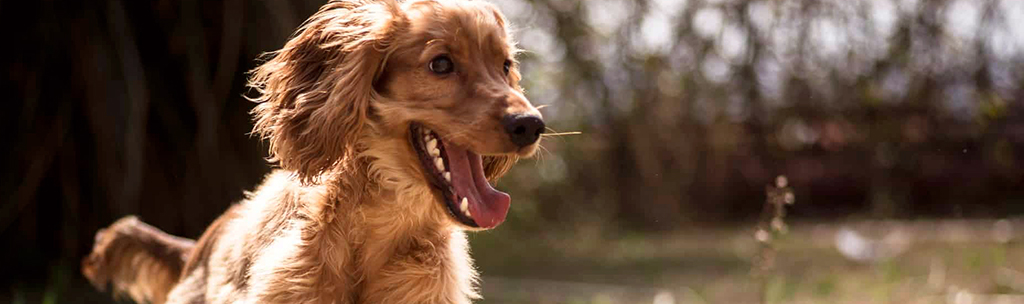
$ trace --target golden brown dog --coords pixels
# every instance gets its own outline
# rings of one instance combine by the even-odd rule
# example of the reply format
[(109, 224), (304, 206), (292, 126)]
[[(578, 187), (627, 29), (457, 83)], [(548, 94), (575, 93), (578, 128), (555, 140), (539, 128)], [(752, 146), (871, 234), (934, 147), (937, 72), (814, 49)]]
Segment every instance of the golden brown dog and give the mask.
[(83, 272), (101, 289), (109, 283), (138, 302), (163, 303), (468, 303), (479, 296), (476, 290), (477, 275), (468, 252), (465, 230), (491, 229), (504, 221), (511, 198), (490, 185), (519, 158), (533, 155), (544, 127), (540, 114), (522, 94), (515, 57), (517, 50), (504, 17), (493, 5), (478, 1), (429, 0), (397, 1), (346, 0), (329, 2), (304, 24), (284, 47), (254, 71), (250, 84), (258, 90), (254, 132), (269, 140), (272, 158), (280, 165), (246, 200), (233, 206), (211, 225), (196, 243), (170, 236), (129, 217), (99, 232), (93, 253), (83, 261)]

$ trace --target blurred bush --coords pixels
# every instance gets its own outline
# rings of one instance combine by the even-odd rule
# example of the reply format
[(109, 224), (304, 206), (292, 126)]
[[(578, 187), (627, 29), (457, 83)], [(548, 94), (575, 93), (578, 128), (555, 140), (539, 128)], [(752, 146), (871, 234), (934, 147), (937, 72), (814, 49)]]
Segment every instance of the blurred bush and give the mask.
[(535, 166), (521, 166), (508, 186), (516, 189), (516, 201), (534, 203), (537, 216), (568, 221), (587, 214), (643, 229), (666, 229), (749, 218), (757, 214), (763, 189), (777, 173), (789, 176), (803, 204), (795, 207), (793, 217), (822, 218), (855, 215), (881, 217), (960, 216), (994, 217), (1019, 212), (1024, 189), (1021, 161), (1024, 154), (1024, 25), (1024, 3), (1010, 0), (976, 1), (801, 1), (797, 0), (749, 1), (599, 1), (498, 1), (520, 26), (518, 39), (529, 52), (524, 63), (529, 97), (536, 103), (550, 106), (542, 110), (558, 131), (583, 131), (583, 136), (546, 139), (547, 150)]

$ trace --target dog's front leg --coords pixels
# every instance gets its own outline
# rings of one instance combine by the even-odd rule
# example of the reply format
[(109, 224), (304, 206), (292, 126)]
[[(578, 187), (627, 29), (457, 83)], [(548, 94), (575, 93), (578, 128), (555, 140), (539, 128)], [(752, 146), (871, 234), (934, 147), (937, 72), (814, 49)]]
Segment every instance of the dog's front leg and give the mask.
[(327, 304), (350, 304), (354, 302), (352, 287), (354, 282), (344, 270), (352, 258), (338, 253), (349, 252), (345, 243), (337, 242), (325, 247), (322, 231), (315, 233), (301, 222), (297, 221), (275, 238), (272, 242), (261, 251), (253, 262), (249, 274), (250, 303)]

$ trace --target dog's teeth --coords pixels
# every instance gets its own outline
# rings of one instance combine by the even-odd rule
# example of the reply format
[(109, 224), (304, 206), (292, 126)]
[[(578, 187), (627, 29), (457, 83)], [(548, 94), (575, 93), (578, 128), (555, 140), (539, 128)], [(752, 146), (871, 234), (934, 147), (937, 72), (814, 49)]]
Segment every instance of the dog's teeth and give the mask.
[(470, 217), (472, 216), (468, 208), (468, 201), (466, 197), (463, 197), (461, 202), (460, 207), (461, 211), (467, 216)]
[(434, 157), (436, 157), (440, 156), (440, 150), (435, 147), (436, 148), (432, 148), (434, 149), (429, 150), (430, 155)]
[(443, 175), (444, 179), (448, 182), (450, 183), (451, 181), (451, 173), (449, 172), (444, 172)]
[(426, 142), (428, 152), (429, 151), (431, 151), (437, 148), (437, 142), (435, 139), (431, 139)]
[(435, 161), (435, 165), (438, 170), (438, 171), (444, 171), (444, 166), (443, 161), (440, 157), (434, 159)]

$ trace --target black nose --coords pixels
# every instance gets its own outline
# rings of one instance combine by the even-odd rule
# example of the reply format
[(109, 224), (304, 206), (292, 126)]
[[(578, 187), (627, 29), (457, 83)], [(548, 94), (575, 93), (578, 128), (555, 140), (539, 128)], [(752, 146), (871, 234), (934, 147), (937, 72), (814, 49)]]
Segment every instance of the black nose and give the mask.
[(513, 143), (520, 147), (528, 146), (536, 142), (545, 129), (545, 125), (542, 119), (538, 116), (526, 114), (508, 114), (501, 120)]

